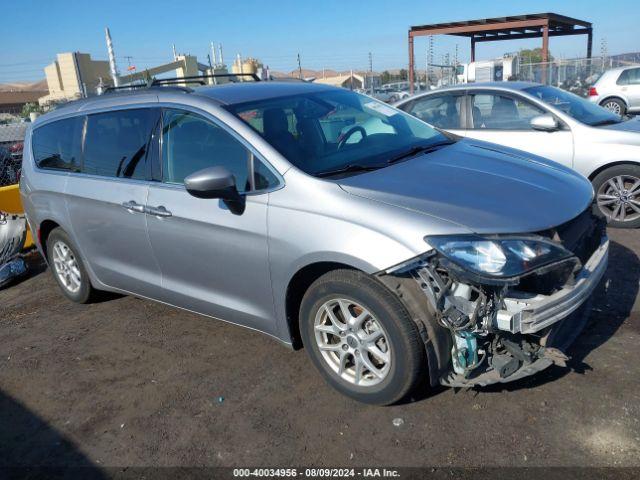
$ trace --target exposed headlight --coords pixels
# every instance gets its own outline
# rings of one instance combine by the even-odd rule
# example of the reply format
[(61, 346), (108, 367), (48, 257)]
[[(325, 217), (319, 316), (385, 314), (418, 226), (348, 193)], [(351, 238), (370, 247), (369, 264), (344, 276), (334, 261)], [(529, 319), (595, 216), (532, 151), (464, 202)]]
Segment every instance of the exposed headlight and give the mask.
[(444, 256), (459, 266), (478, 275), (505, 278), (521, 275), (539, 267), (571, 257), (572, 253), (555, 243), (542, 239), (516, 238), (487, 238), (471, 236), (461, 236), (445, 237), (435, 236), (424, 238), (428, 243)]

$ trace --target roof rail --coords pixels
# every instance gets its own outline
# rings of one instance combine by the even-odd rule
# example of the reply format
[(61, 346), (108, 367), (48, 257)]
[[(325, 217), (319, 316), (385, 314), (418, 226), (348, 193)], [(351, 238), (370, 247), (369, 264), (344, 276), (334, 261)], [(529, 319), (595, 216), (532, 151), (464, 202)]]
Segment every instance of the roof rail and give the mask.
[(255, 73), (226, 73), (224, 74), (215, 74), (191, 76), (180, 77), (164, 79), (151, 79), (147, 82), (122, 86), (111, 86), (107, 87), (103, 90), (103, 94), (106, 93), (120, 91), (129, 91), (139, 89), (148, 89), (153, 87), (166, 86), (189, 92), (194, 91), (190, 88), (178, 84), (197, 83), (201, 85), (206, 85), (205, 80), (209, 78), (222, 78), (245, 77), (249, 77), (256, 81), (262, 81)]
[[(153, 88), (153, 85), (141, 84), (132, 85), (115, 87), (108, 87), (104, 89), (102, 94), (114, 93), (122, 91), (131, 91), (148, 89)], [(188, 87), (177, 85), (167, 85), (167, 89), (168, 88), (175, 90), (183, 91), (188, 93), (193, 92), (193, 89)]]
[(132, 90), (142, 88), (147, 88), (148, 84), (146, 83), (142, 83), (144, 84), (134, 84), (122, 86), (110, 86), (106, 87), (103, 89), (103, 93), (113, 92), (115, 91)]
[(308, 81), (303, 78), (293, 77), (275, 77), (271, 75), (269, 79), (269, 80), (273, 81), (284, 82), (298, 82), (309, 83)]
[(222, 78), (245, 77), (249, 77), (256, 81), (262, 81), (255, 73), (226, 73), (224, 74), (215, 74), (191, 76), (180, 77), (165, 79), (154, 79), (149, 86), (171, 85), (178, 83), (198, 83), (201, 85), (206, 85), (205, 80), (209, 78)]

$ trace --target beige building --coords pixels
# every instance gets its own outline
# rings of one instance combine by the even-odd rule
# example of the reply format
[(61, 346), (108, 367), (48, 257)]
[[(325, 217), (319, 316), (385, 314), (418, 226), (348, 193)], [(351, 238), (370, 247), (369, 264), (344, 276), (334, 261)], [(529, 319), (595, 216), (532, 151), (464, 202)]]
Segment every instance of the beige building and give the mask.
[(56, 60), (45, 68), (45, 72), (49, 94), (38, 99), (41, 105), (62, 101), (72, 100), (82, 97), (84, 92), (88, 95), (96, 94), (96, 89), (101, 79), (106, 84), (110, 83), (109, 61), (100, 61), (92, 60), (89, 54), (74, 52), (56, 54)]
[(315, 83), (326, 84), (328, 85), (346, 88), (363, 88), (365, 81), (363, 76), (353, 73), (355, 74), (342, 74), (340, 75), (322, 78), (318, 78), (314, 80)]

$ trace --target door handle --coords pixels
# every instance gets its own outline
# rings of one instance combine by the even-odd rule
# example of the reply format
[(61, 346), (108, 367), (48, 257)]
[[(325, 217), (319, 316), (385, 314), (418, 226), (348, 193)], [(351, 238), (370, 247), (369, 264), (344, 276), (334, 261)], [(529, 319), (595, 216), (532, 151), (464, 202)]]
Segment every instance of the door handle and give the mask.
[(132, 200), (122, 203), (122, 207), (131, 212), (144, 213), (145, 209), (144, 205), (139, 204)]
[(172, 213), (169, 211), (163, 206), (159, 206), (157, 207), (147, 207), (146, 209), (146, 213), (150, 215), (153, 215), (159, 217), (171, 217)]

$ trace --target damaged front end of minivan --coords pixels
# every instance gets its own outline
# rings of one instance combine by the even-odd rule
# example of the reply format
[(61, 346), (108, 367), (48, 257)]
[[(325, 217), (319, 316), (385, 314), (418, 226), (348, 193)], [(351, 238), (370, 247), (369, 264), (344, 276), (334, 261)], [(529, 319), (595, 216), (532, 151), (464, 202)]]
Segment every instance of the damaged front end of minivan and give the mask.
[(553, 364), (565, 365), (567, 358), (564, 351), (585, 324), (586, 314), (581, 308), (599, 283), (606, 269), (609, 243), (606, 234), (606, 222), (590, 209), (569, 222), (548, 230), (525, 235), (437, 236), (424, 238), (431, 248), (427, 253), (380, 273), (379, 278), (400, 296), (419, 326), (426, 347), (432, 384), (441, 384), (454, 387), (482, 386), (494, 383), (511, 381), (533, 374)]

